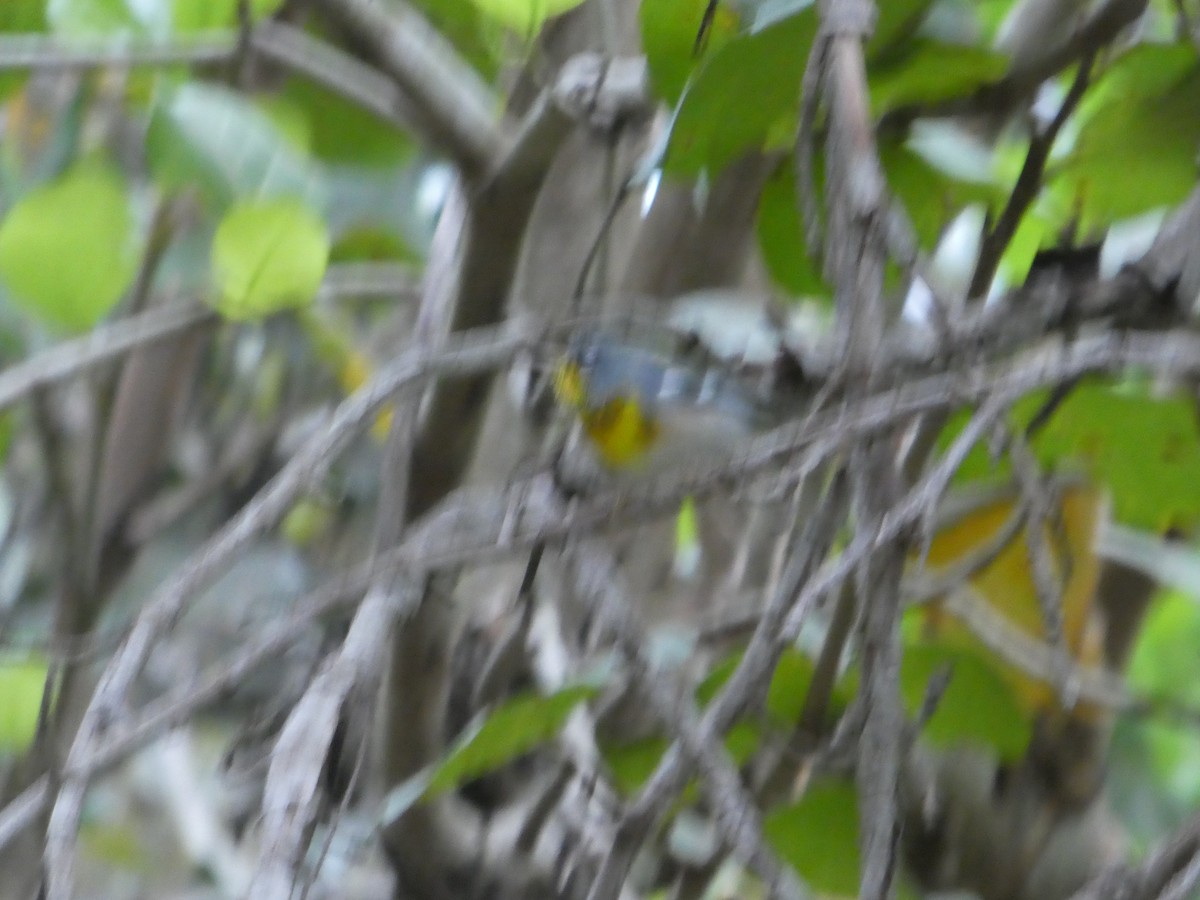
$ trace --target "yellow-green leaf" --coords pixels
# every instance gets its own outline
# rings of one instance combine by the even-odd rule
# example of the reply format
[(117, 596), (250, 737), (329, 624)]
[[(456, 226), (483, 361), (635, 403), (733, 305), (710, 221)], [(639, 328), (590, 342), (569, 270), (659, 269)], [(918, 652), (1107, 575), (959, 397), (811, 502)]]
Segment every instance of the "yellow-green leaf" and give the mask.
[(44, 660), (30, 658), (23, 661), (0, 661), (0, 752), (15, 752), (25, 749), (34, 738), (39, 717), (48, 667)]
[(271, 200), (247, 201), (235, 204), (223, 219), (214, 236), (212, 256), (214, 282), (218, 292), (214, 305), (224, 316), (239, 320), (259, 318), (281, 310), (305, 305), (314, 297), (324, 275), (329, 255), (329, 238), (323, 221), (298, 199), (280, 198)]
[(137, 252), (134, 223), (124, 183), (114, 168), (97, 161), (86, 161), (75, 165), (56, 180), (35, 190), (16, 203), (0, 226), (0, 275), (18, 306), (50, 325), (64, 330), (85, 330), (94, 326), (117, 302), (136, 274)]
[(1130, 217), (1156, 207), (1181, 202), (1196, 181), (1196, 149), (1200, 139), (1200, 63), (1192, 46), (1143, 44), (1125, 54), (1111, 68), (1095, 92), (1097, 99), (1084, 111), (1088, 114), (1073, 151), (1058, 173), (1058, 179), (1071, 187), (1075, 200), (1074, 215), (1082, 214), (1084, 228), (1122, 217)]
[(547, 19), (569, 11), (580, 4), (583, 0), (474, 0), (480, 10), (502, 24), (527, 37), (533, 37)]

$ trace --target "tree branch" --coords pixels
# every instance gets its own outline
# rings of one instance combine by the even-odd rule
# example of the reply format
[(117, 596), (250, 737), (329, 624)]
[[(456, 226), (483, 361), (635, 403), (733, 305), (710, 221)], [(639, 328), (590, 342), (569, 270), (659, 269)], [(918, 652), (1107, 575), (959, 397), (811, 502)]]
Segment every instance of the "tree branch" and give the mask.
[(499, 161), (510, 141), (507, 125), (502, 121), (500, 100), (484, 83), (471, 66), (461, 59), (450, 43), (415, 9), (400, 1), (384, 5), (363, 0), (318, 0), (317, 6), (374, 53), (377, 64), (397, 82), (411, 106), (419, 128), (428, 135), (434, 145), (451, 156), (467, 179), (479, 178)]

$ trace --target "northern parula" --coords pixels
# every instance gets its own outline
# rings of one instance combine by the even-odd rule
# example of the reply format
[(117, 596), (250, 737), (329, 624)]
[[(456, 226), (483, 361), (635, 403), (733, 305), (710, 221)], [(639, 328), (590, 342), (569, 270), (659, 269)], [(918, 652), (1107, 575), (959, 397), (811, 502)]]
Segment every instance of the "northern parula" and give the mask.
[(681, 335), (674, 348), (653, 343), (644, 335), (635, 338), (594, 330), (574, 336), (555, 372), (554, 387), (559, 400), (577, 412), (584, 432), (602, 462), (611, 469), (658, 470), (692, 460), (729, 454), (739, 440), (770, 426), (774, 419), (764, 398), (720, 363), (681, 345), (686, 341)]

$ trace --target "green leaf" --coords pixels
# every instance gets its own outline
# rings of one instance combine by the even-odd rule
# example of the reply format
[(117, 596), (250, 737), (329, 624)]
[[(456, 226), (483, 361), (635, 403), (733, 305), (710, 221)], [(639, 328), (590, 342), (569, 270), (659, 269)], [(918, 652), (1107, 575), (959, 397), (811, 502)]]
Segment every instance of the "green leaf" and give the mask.
[(23, 661), (0, 661), (0, 697), (4, 698), (0, 706), (0, 752), (19, 752), (28, 747), (35, 735), (41, 708), (48, 668), (45, 660), (30, 658)]
[(1041, 250), (1057, 241), (1062, 233), (1061, 221), (1058, 228), (1035, 208), (1023, 216), (1002, 258), (1000, 271), (1007, 284), (1020, 285), (1026, 280), (1033, 261)]
[[(1200, 436), (1192, 399), (1181, 393), (1160, 396), (1148, 384), (1128, 383), (1117, 387), (1106, 381), (1093, 381), (1077, 387), (1058, 407), (1033, 441), (1040, 463), (1056, 468), (1083, 467), (1089, 476), (1112, 493), (1114, 519), (1129, 526), (1159, 532), (1173, 525), (1186, 529), (1200, 520)], [(993, 465), (985, 448), (975, 447), (955, 477), (957, 483), (1006, 477), (1010, 469), (1005, 458)], [(1038, 391), (1026, 396), (1015, 405), (1008, 420), (1014, 429), (1023, 429), (1046, 404), (1047, 391)], [(962, 413), (949, 424), (938, 442), (944, 448), (963, 427), (969, 415)]]
[(531, 39), (539, 31), (546, 20), (552, 17), (563, 14), (581, 4), (584, 0), (475, 0), (476, 5), (487, 15), (521, 35)]
[(802, 223), (799, 212), (794, 169), (790, 163), (778, 168), (768, 179), (760, 195), (756, 231), (764, 262), (773, 280), (792, 295), (828, 297), (833, 294), (821, 275), (819, 264), (810, 257), (804, 244)]
[(767, 696), (767, 711), (772, 720), (781, 725), (793, 725), (798, 721), (803, 704), (809, 692), (814, 669), (813, 661), (806, 655), (794, 649), (788, 649), (783, 653), (772, 677)]
[(156, 179), (169, 190), (197, 189), (219, 209), (240, 197), (271, 197), (290, 196), (302, 198), (316, 209), (325, 209), (327, 190), (321, 170), (300, 152), (269, 116), (245, 96), (224, 88), (192, 81), (174, 89), (164, 90), (154, 104), (146, 139), (147, 156)]
[(870, 82), (873, 111), (878, 114), (886, 110), (913, 103), (932, 103), (949, 98), (968, 94), (974, 89), (1003, 75), (1009, 61), (1001, 54), (986, 48), (919, 40), (913, 43), (901, 59), (893, 64), (872, 70)]
[(482, 13), (479, 7), (471, 0), (417, 0), (414, 4), (429, 20), (432, 25), (456, 47), (462, 56), (489, 79), (497, 73), (500, 59), (504, 56), (504, 48), (511, 43), (511, 35), (507, 35), (501, 25)]
[(974, 18), (978, 25), (982, 29), (984, 41), (988, 43), (994, 42), (1005, 19), (1015, 5), (1014, 0), (974, 0), (969, 5)]
[(330, 163), (355, 164), (375, 167), (394, 166), (411, 159), (415, 150), (411, 139), (392, 124), (383, 121), (340, 96), (304, 78), (292, 78), (286, 85), (284, 96), (298, 107), (306, 117), (311, 141), (311, 153)]
[(116, 304), (133, 279), (137, 264), (137, 244), (133, 218), (123, 181), (113, 168), (95, 160), (76, 164), (56, 180), (32, 191), (16, 204), (0, 226), (0, 277), (6, 282), (16, 305), (44, 322), (63, 330), (86, 330), (100, 320)]
[(1200, 66), (1191, 46), (1143, 45), (1123, 56), (1100, 85), (1098, 95), (1071, 154), (1056, 174), (1079, 200), (1084, 227), (1138, 214), (1157, 207), (1181, 202), (1195, 184), (1197, 148), (1200, 144)]
[[(813, 663), (803, 652), (789, 648), (783, 653), (772, 677), (766, 700), (766, 713), (771, 724), (784, 728), (793, 726), (797, 721), (808, 694), (813, 672)], [(619, 789), (631, 793), (640, 787), (658, 764), (669, 743), (663, 738), (657, 736), (626, 744), (609, 746), (604, 749), (604, 756)], [(747, 761), (761, 746), (763, 729), (753, 721), (743, 720), (734, 724), (723, 741), (727, 753), (739, 765)], [(702, 706), (707, 705), (723, 687), (741, 660), (744, 651), (737, 651), (720, 660), (697, 687), (695, 694), (697, 702)], [(855, 689), (851, 677), (840, 679), (833, 692), (832, 705), (835, 711), (844, 709)]]
[(1187, 76), (1196, 63), (1197, 54), (1190, 44), (1141, 43), (1130, 48), (1111, 61), (1103, 70), (1081, 102), (1078, 114), (1085, 120), (1090, 120), (1118, 105), (1142, 98), (1158, 96), (1169, 91)]
[[(804, 652), (790, 647), (783, 652), (772, 676), (766, 703), (768, 716), (777, 724), (787, 726), (795, 724), (807, 695), (813, 672), (813, 662)], [(744, 651), (738, 650), (718, 662), (696, 689), (696, 700), (702, 706), (707, 705), (723, 687), (742, 659)], [(844, 676), (835, 688), (833, 698), (835, 708), (842, 708), (854, 691), (853, 685)]]
[(907, 146), (884, 142), (879, 145), (880, 158), (890, 187), (903, 204), (910, 217), (922, 248), (931, 251), (935, 248), (944, 228), (961, 210), (974, 203), (989, 203), (996, 194), (991, 185), (957, 179), (935, 167), (920, 154)]
[(162, 871), (161, 858), (147, 846), (147, 842), (136, 823), (130, 820), (116, 821), (112, 819), (88, 816), (81, 825), (79, 832), (80, 843), (88, 859), (100, 862), (109, 870), (120, 870), (121, 876), (127, 878), (134, 874), (148, 878)]
[(55, 33), (69, 37), (102, 35), (106, 36), (125, 35), (137, 35), (143, 32), (142, 26), (125, 0), (48, 0), (46, 7), (47, 20)]
[(407, 262), (415, 261), (419, 256), (398, 234), (382, 228), (365, 226), (346, 229), (338, 236), (331, 252), (330, 261), (334, 263), (354, 261), (388, 261), (397, 260)]
[(688, 496), (681, 504), (675, 520), (674, 553), (674, 570), (680, 577), (689, 578), (696, 573), (702, 554), (701, 536), (698, 515), (694, 500)]
[(314, 497), (305, 497), (295, 502), (279, 524), (279, 533), (290, 543), (301, 548), (313, 545), (315, 541), (327, 536), (330, 527), (336, 519), (336, 515), (330, 504), (322, 499)]
[(1084, 464), (1092, 476), (1112, 492), (1115, 518), (1125, 524), (1159, 532), (1172, 525), (1187, 526), (1200, 520), (1200, 435), (1197, 428), (1194, 399), (1181, 393), (1159, 397), (1146, 385), (1115, 389), (1097, 383), (1077, 388), (1058, 410), (1043, 437), (1036, 442), (1039, 457), (1048, 462), (1071, 460)]
[[(238, 28), (237, 0), (170, 0), (172, 28), (177, 33), (186, 33)], [(283, 5), (283, 0), (249, 0), (250, 21), (259, 21), (273, 14)]]
[(639, 790), (656, 769), (670, 744), (665, 738), (655, 736), (620, 744), (610, 744), (602, 748), (602, 754), (609, 770), (614, 786), (625, 795), (631, 795)]
[(816, 28), (816, 14), (810, 9), (772, 24), (754, 33), (738, 37), (717, 50), (691, 79), (681, 99), (672, 124), (664, 165), (669, 174), (694, 175), (706, 170), (712, 176), (747, 151), (765, 146), (772, 131), (795, 117), (802, 74)]
[(719, 661), (712, 667), (704, 679), (700, 682), (695, 691), (695, 697), (698, 704), (705, 706), (713, 699), (728, 680), (736, 668), (744, 653), (744, 650), (737, 650)]
[(478, 718), (464, 732), (440, 762), (421, 771), (389, 792), (384, 804), (383, 822), (392, 822), (417, 803), (442, 795), (473, 779), (497, 769), (550, 739), (560, 731), (569, 715), (580, 703), (597, 695), (601, 688), (597, 683), (580, 683), (562, 689), (548, 696), (525, 694), (512, 698), (483, 718)]
[(275, 95), (256, 98), (256, 106), (267, 116), (278, 132), (296, 152), (302, 155), (308, 155), (312, 144), (312, 133), (309, 117), (301, 107), (285, 96)]
[(1200, 639), (1200, 606), (1191, 598), (1178, 591), (1168, 591), (1154, 601), (1139, 632), (1128, 669), (1128, 681), (1140, 694), (1160, 700), (1171, 701), (1196, 708), (1200, 706), (1200, 681), (1196, 677)]
[(1004, 677), (980, 656), (964, 649), (950, 648), (928, 643), (919, 643), (905, 648), (901, 669), (901, 690), (908, 712), (913, 715), (920, 709), (930, 678), (948, 664), (951, 668), (950, 680), (933, 715), (926, 725), (923, 734), (935, 745), (943, 746), (966, 742), (980, 743), (995, 750), (1002, 760), (1017, 760), (1024, 754), (1032, 735), (1031, 726), (1024, 716), (1016, 698)]
[(760, 748), (762, 739), (762, 730), (754, 723), (744, 720), (734, 724), (725, 736), (723, 743), (726, 752), (736, 765), (740, 766), (747, 762)]
[(718, 4), (700, 54), (696, 54), (696, 41), (709, 0), (643, 0), (639, 10), (642, 40), (652, 81), (660, 97), (673, 106), (677, 103), (691, 74), (699, 63), (701, 56), (709, 56), (731, 39), (738, 29), (737, 17), (726, 4)]
[[(1153, 775), (1170, 801), (1183, 807), (1188, 814), (1200, 799), (1200, 750), (1193, 725), (1167, 721), (1147, 720), (1140, 724), (1140, 731)], [(1194, 682), (1195, 670), (1194, 665), (1187, 678)]]
[(260, 20), (272, 15), (283, 7), (285, 0), (249, 0), (248, 4), (251, 20), (256, 21)]
[(829, 778), (813, 782), (799, 802), (773, 811), (765, 817), (764, 833), (781, 857), (791, 865), (816, 892), (849, 896), (858, 895), (860, 861), (858, 845), (858, 822), (857, 795), (852, 782)]
[(933, 4), (933, 0), (890, 0), (877, 5), (877, 16), (874, 28), (866, 47), (868, 55), (873, 61), (891, 55), (892, 51), (902, 49), (906, 50), (912, 46), (911, 38), (918, 28)]
[(302, 306), (313, 298), (324, 276), (329, 254), (329, 240), (323, 221), (299, 200), (283, 198), (271, 200), (244, 201), (231, 208), (218, 227), (213, 242), (212, 259), (214, 282), (220, 294), (214, 305), (226, 317), (238, 320), (259, 318), (284, 309)]
[[(42, 32), (46, 30), (45, 9), (45, 0), (4, 0), (0, 5), (0, 32), (25, 33)], [(29, 76), (27, 71), (0, 73), (0, 101), (4, 100), (16, 89), (25, 83)], [(6, 115), (13, 116), (10, 110)], [(6, 122), (6, 132), (9, 130)]]
[(172, 0), (172, 21), (174, 30), (178, 33), (200, 32), (235, 28), (237, 24), (237, 0)]
[(434, 770), (429, 787), (429, 796), (447, 792), (467, 781), (494, 770), (549, 740), (560, 731), (571, 712), (581, 703), (597, 695), (600, 689), (596, 684), (580, 684), (565, 688), (548, 696), (529, 694), (512, 699), (498, 708), (466, 735)]

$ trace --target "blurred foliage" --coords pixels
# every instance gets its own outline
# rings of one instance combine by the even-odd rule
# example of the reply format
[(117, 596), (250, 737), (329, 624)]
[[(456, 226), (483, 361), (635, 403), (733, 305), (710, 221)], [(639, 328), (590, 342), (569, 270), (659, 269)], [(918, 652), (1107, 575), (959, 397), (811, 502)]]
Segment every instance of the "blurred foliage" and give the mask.
[(47, 677), (48, 667), (46, 660), (34, 656), (18, 659), (7, 656), (0, 658), (0, 697), (4, 698), (0, 706), (0, 756), (22, 750), (28, 746), (35, 736)]
[(119, 174), (106, 162), (90, 159), (79, 162), (55, 181), (34, 190), (10, 208), (0, 227), (0, 275), (8, 286), (12, 301), (47, 325), (66, 331), (82, 331), (91, 328), (112, 309), (133, 279), (140, 253), (129, 194)]
[[(763, 748), (765, 740), (776, 739), (797, 723), (813, 677), (814, 663), (808, 654), (792, 649), (782, 655), (773, 673), (768, 691), (764, 716), (746, 715), (732, 727), (725, 739), (725, 751), (738, 763), (744, 763)], [(618, 788), (630, 793), (640, 787), (658, 764), (669, 743), (665, 738), (655, 735), (624, 743), (612, 743), (604, 748), (604, 758)], [(712, 667), (696, 689), (695, 698), (700, 707), (706, 706), (719, 692), (741, 661), (744, 652), (740, 650), (726, 656)], [(856, 673), (852, 669), (835, 686), (830, 700), (833, 713), (843, 712), (856, 688)]]
[(788, 141), (797, 106), (798, 87), (816, 27), (816, 15), (812, 9), (767, 24), (722, 45), (695, 70), (681, 96), (672, 121), (664, 168), (671, 175), (696, 175), (704, 171), (713, 175), (750, 149), (768, 144), (772, 137)]
[(390, 791), (384, 802), (383, 823), (395, 820), (414, 803), (434, 798), (458, 787), (470, 780), (495, 770), (550, 740), (561, 730), (571, 712), (584, 701), (597, 695), (601, 687), (595, 683), (580, 683), (565, 687), (549, 695), (525, 694), (513, 697), (500, 704), (487, 715), (475, 719), (440, 760)]
[(1127, 218), (1153, 208), (1181, 202), (1194, 185), (1196, 173), (1196, 149), (1200, 141), (1200, 60), (1191, 44), (1150, 45), (1141, 44), (1118, 57), (1098, 81), (1082, 111), (1084, 122), (1074, 148), (1056, 176), (1070, 187), (1085, 228), (1103, 227), (1116, 219)]
[(1030, 718), (1018, 701), (1013, 689), (1004, 679), (994, 659), (987, 657), (976, 648), (961, 648), (925, 641), (908, 644), (905, 648), (901, 671), (901, 689), (908, 714), (916, 715), (924, 704), (931, 679), (943, 673), (949, 678), (944, 691), (937, 698), (937, 704), (922, 733), (934, 746), (950, 746), (971, 743), (991, 748), (1001, 760), (1016, 761), (1027, 749), (1032, 733)]
[(778, 807), (769, 813), (764, 822), (764, 832), (781, 857), (793, 866), (813, 889), (824, 894), (853, 896), (858, 894), (860, 864), (858, 841), (858, 797), (853, 784), (847, 781), (828, 779), (808, 785), (799, 801)]
[(700, 26), (709, 5), (708, 0), (644, 0), (639, 9), (643, 42), (652, 79), (659, 95), (672, 104), (677, 103), (693, 72), (701, 60), (715, 53), (736, 34), (739, 24), (737, 13), (723, 3), (717, 5), (704, 36), (700, 37)]
[(323, 210), (329, 199), (319, 167), (293, 139), (274, 119), (243, 94), (216, 85), (193, 82), (173, 87), (163, 86), (153, 102), (147, 136), (147, 159), (160, 187), (166, 191), (198, 190), (214, 210), (221, 210), (238, 198), (298, 196), (318, 210)]
[(1200, 608), (1196, 598), (1170, 589), (1159, 594), (1140, 631), (1127, 672), (1131, 687), (1148, 700), (1148, 711), (1124, 716), (1116, 729), (1111, 766), (1110, 791), (1139, 848), (1144, 850), (1167, 829), (1176, 828), (1193, 815), (1200, 798), (1200, 741), (1196, 740), (1197, 718), (1200, 713), (1200, 681), (1196, 677), (1200, 639)]
[[(1157, 532), (1173, 528), (1191, 530), (1200, 520), (1200, 492), (1194, 490), (1200, 479), (1200, 431), (1193, 399), (1181, 390), (1164, 394), (1146, 379), (1131, 378), (1119, 384), (1093, 379), (1071, 391), (1061, 402), (1051, 405), (1047, 392), (1030, 393), (1015, 405), (1009, 417), (1010, 427), (1021, 433), (1035, 418), (1044, 419), (1031, 441), (1040, 462), (1049, 468), (1081, 468), (1096, 483), (1105, 486), (1112, 498), (1114, 519), (1124, 524)], [(994, 461), (987, 448), (977, 445), (956, 475), (960, 485), (987, 479), (1002, 480), (1010, 475), (1006, 456)], [(962, 413), (944, 432), (940, 441), (946, 446), (966, 423), (969, 413)]]

